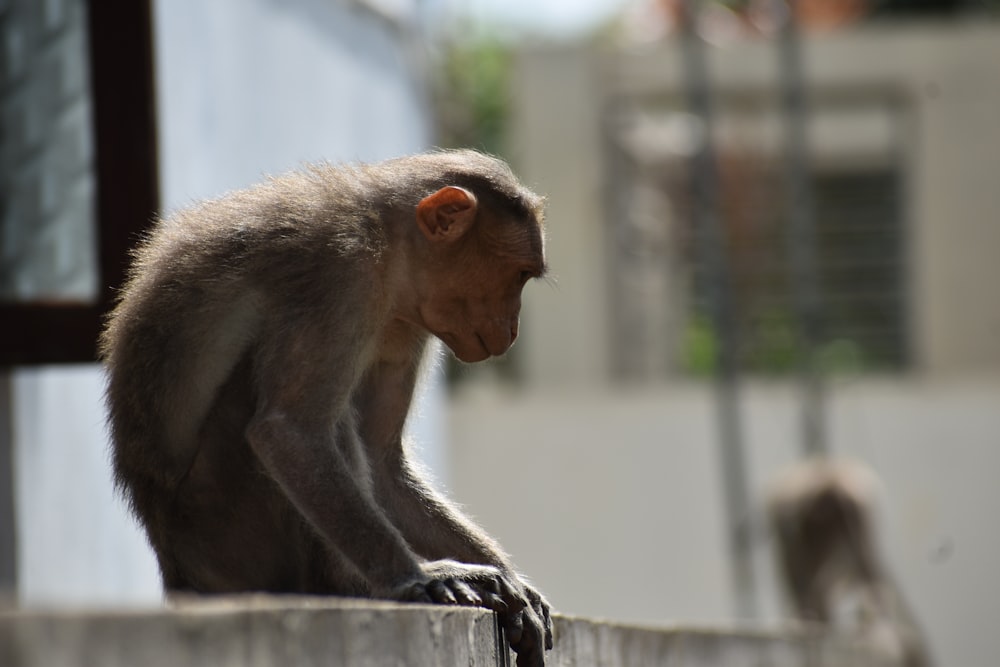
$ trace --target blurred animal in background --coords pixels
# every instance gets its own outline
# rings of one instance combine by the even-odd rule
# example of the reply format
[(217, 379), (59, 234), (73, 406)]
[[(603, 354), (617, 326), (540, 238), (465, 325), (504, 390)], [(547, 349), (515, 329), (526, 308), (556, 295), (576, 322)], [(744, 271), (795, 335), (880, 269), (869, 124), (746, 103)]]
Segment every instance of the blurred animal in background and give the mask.
[(856, 461), (816, 458), (795, 465), (780, 474), (772, 484), (767, 503), (768, 516), (775, 539), (778, 565), (794, 614), (798, 619), (825, 625), (835, 630), (856, 634), (871, 645), (892, 664), (908, 667), (930, 667), (931, 659), (922, 633), (898, 586), (888, 572), (879, 554), (873, 523), (878, 481), (870, 469)]

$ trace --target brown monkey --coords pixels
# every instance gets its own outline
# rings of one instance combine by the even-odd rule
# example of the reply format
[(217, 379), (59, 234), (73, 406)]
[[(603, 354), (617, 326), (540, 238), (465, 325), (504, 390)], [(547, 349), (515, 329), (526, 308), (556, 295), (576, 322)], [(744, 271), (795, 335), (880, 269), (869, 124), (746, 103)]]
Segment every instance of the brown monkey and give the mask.
[[(768, 513), (776, 540), (778, 564), (797, 618), (857, 632), (894, 663), (908, 667), (926, 667), (931, 661), (917, 621), (879, 558), (872, 523), (877, 482), (873, 473), (866, 467), (853, 461), (816, 458), (794, 466), (780, 475), (773, 484), (768, 501)], [(854, 611), (856, 618), (845, 618), (844, 613)]]
[(542, 200), (519, 183), (504, 162), (472, 151), (450, 150), (354, 167), (314, 166), (182, 211), (158, 223), (136, 252), (134, 266), (102, 337), (116, 481), (146, 530), (168, 591), (211, 593), (258, 591), (359, 596), (487, 607), (500, 614), (520, 665), (542, 665), (552, 639), (548, 602), (519, 576), (497, 544), (429, 486), (408, 461), (400, 437), (430, 334), (441, 339), (461, 361), (473, 362), (504, 353), (516, 339), (522, 287), (546, 272), (541, 225)]

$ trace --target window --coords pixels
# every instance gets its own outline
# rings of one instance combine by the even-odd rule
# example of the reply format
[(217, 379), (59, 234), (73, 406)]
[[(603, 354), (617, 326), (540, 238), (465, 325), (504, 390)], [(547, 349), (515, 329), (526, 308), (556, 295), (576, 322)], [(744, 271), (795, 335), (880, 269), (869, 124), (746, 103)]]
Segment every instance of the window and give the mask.
[[(814, 111), (809, 121), (810, 175), (816, 226), (816, 267), (822, 317), (820, 360), (827, 371), (896, 371), (908, 365), (904, 180), (905, 153), (900, 149), (904, 115), (891, 96), (867, 98), (855, 93), (833, 98)], [(707, 298), (711, 293), (694, 218), (690, 157), (701, 128), (698, 120), (678, 110), (643, 110), (623, 116), (612, 177), (620, 200), (613, 208), (624, 213), (612, 221), (616, 341), (615, 363), (619, 377), (638, 377), (675, 372), (704, 376), (715, 367), (720, 336), (713, 330)], [(730, 276), (738, 361), (743, 371), (767, 375), (787, 373), (797, 368), (797, 318), (783, 168), (783, 131), (781, 115), (768, 103), (727, 100), (723, 94), (713, 135), (718, 183), (717, 212), (724, 230), (722, 257)]]
[(106, 0), (88, 3), (83, 0), (12, 0), (0, 14), (0, 108), (4, 130), (0, 144), (0, 309), (0, 361), (1, 365), (87, 361), (95, 359), (95, 344), (103, 317), (124, 274), (128, 248), (156, 211), (157, 199), (150, 16), (149, 2)]

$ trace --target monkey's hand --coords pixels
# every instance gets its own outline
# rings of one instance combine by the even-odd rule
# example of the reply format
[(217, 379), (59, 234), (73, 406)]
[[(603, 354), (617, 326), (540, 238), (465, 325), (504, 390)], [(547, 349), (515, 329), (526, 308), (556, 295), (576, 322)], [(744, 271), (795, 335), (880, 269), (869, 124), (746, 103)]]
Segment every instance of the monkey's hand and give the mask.
[(426, 562), (421, 565), (422, 576), (397, 587), (391, 597), (402, 601), (479, 606), (504, 614), (517, 614), (529, 606), (529, 600), (520, 591), (518, 585), (510, 580), (499, 568), (487, 565), (466, 564), (448, 559)]
[(500, 615), (511, 646), (517, 653), (517, 667), (542, 667), (544, 663), (544, 651), (553, 648), (553, 636), (550, 605), (538, 591), (522, 580), (517, 578), (524, 596), (528, 601), (528, 605), (517, 613)]
[(552, 631), (549, 605), (537, 591), (512, 574), (508, 575), (499, 568), (487, 565), (465, 564), (450, 560), (438, 560), (421, 564), (423, 576), (417, 580), (412, 580), (395, 589), (393, 597), (402, 601), (449, 604), (484, 607), (497, 613), (502, 623), (511, 646), (517, 653), (517, 667), (544, 667), (544, 650), (552, 648)]

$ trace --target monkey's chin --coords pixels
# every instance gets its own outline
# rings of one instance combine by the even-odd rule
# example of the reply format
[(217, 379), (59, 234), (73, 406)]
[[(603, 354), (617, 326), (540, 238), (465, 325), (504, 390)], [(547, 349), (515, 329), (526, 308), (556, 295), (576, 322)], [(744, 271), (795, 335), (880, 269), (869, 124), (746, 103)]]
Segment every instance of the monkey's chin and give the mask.
[(490, 350), (483, 339), (477, 334), (471, 337), (460, 337), (452, 335), (448, 335), (441, 337), (445, 343), (459, 360), (465, 363), (475, 363), (483, 361), (495, 355)]
[(475, 363), (481, 362), (487, 360), (492, 355), (484, 354), (473, 356), (465, 356), (455, 355), (461, 362), (470, 364)]
[(492, 355), (484, 348), (478, 350), (466, 348), (459, 348), (449, 345), (449, 347), (457, 359), (465, 363), (475, 363), (483, 361), (487, 359)]

